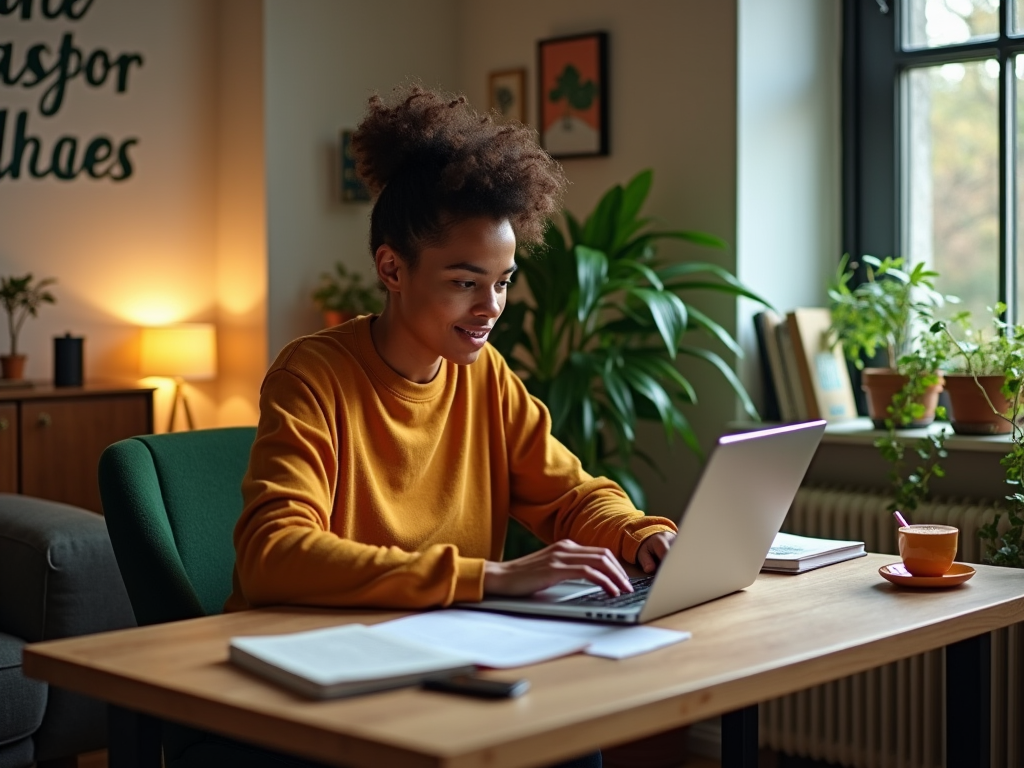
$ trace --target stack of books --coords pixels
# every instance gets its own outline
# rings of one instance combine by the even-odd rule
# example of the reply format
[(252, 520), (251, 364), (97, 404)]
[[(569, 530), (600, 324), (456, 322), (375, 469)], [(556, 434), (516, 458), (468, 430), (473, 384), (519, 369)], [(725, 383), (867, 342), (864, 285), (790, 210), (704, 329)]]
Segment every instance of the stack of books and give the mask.
[(800, 308), (787, 313), (785, 317), (771, 310), (765, 310), (754, 317), (765, 389), (765, 419), (792, 422), (820, 419), (836, 422), (857, 418), (857, 409), (849, 373), (841, 344), (830, 339), (831, 312), (824, 308)]

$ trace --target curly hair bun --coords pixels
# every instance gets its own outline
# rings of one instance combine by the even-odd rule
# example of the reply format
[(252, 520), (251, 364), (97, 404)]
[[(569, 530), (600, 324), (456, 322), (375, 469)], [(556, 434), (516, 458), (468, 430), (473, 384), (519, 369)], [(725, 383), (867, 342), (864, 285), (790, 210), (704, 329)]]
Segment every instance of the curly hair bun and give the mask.
[(371, 218), (371, 250), (386, 242), (411, 259), (423, 245), (443, 238), (451, 221), (475, 216), (508, 219), (521, 243), (540, 242), (547, 218), (557, 211), (566, 182), (561, 167), (538, 145), (533, 132), (521, 123), (496, 123), (492, 117), (474, 112), (463, 96), (452, 96), (413, 86), (396, 89), (388, 101), (375, 94), (369, 101), (367, 113), (351, 140), (358, 173), (377, 198)]

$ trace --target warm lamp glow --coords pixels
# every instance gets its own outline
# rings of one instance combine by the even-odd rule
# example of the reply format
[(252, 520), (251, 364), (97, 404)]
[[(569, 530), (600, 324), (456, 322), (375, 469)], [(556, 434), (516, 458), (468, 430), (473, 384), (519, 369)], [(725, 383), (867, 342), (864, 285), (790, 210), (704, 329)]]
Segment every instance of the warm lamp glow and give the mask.
[(167, 431), (173, 431), (178, 402), (183, 406), (189, 430), (194, 428), (193, 420), (183, 388), (183, 380), (196, 380), (211, 379), (216, 376), (217, 363), (215, 329), (213, 324), (187, 324), (159, 327), (146, 327), (142, 329), (140, 371), (142, 376), (173, 377), (176, 383)]
[(211, 379), (215, 377), (217, 367), (215, 329), (212, 324), (182, 324), (172, 326), (143, 328), (141, 340), (141, 376), (174, 377), (190, 380)]

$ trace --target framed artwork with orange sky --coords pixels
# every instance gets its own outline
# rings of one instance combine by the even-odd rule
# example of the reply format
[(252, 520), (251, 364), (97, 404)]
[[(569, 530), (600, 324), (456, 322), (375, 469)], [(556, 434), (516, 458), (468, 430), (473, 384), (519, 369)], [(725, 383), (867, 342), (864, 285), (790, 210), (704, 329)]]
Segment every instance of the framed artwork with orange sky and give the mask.
[(585, 34), (542, 40), (538, 44), (539, 132), (542, 146), (555, 158), (602, 156), (609, 154), (608, 127), (607, 32), (596, 32)]

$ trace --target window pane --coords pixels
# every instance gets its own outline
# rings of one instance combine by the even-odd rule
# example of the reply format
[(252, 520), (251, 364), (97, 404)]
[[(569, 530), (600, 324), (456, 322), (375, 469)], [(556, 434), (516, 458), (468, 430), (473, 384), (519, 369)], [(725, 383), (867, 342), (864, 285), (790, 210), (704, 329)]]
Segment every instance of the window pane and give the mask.
[(1000, 0), (904, 0), (902, 7), (904, 49), (916, 49), (938, 47), (998, 37)]
[(1012, 33), (1015, 34), (1021, 34), (1024, 30), (1024, 0), (1014, 0), (1013, 10)]
[(986, 308), (998, 300), (998, 239), (999, 235), (998, 120), (999, 66), (996, 59), (919, 68), (909, 71), (904, 82), (907, 89), (907, 133), (904, 143), (907, 166), (905, 170), (909, 257), (912, 262), (922, 261), (940, 272), (939, 290), (962, 297), (962, 307), (971, 311), (979, 321), (986, 317)]

